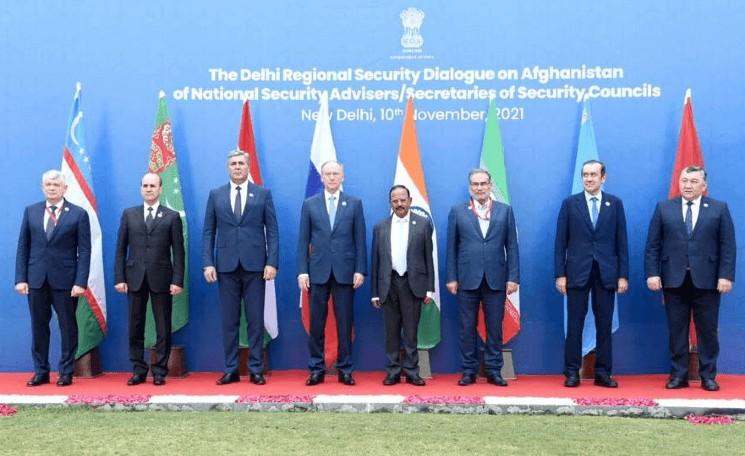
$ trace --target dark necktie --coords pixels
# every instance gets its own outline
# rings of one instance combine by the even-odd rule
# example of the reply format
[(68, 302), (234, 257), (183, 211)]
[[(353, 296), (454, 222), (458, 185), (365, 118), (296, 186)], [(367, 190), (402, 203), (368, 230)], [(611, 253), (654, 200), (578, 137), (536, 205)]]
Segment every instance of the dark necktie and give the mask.
[(148, 214), (145, 219), (145, 222), (148, 230), (151, 230), (154, 220), (152, 210), (153, 212), (153, 207), (148, 207)]
[(45, 229), (47, 240), (51, 239), (54, 229), (56, 225), (56, 212), (57, 206), (50, 206), (49, 209), (50, 212)]
[(692, 208), (693, 202), (689, 201), (685, 204), (687, 204), (687, 208), (685, 218), (684, 220), (688, 236), (690, 238), (692, 234), (693, 229), (692, 212)]
[(592, 197), (591, 199), (592, 203), (591, 214), (591, 219), (593, 227), (594, 229), (595, 227), (597, 222), (598, 216), (599, 213), (597, 204), (598, 198), (596, 197)]
[(236, 220), (240, 220), (242, 212), (242, 205), (241, 188), (242, 187), (238, 186), (236, 188), (236, 192), (233, 209), (234, 215), (236, 219)]

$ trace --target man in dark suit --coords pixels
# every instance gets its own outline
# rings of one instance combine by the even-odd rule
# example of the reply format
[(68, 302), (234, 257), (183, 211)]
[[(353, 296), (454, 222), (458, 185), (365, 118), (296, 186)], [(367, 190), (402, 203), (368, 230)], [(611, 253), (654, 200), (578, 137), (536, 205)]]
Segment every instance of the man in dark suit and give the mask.
[(519, 254), (515, 221), (511, 206), (490, 199), (492, 184), (490, 173), (482, 168), (470, 171), (468, 178), (472, 199), (454, 206), (449, 213), (447, 244), (447, 288), (453, 294), (457, 294), (460, 319), (460, 347), (463, 371), (462, 378), (457, 382), (461, 386), (466, 386), (474, 383), (479, 365), (477, 346), (477, 318), (479, 305), (483, 303), (487, 335), (484, 357), (485, 370), (488, 383), (500, 386), (508, 386), (500, 373), (503, 366), (502, 347), (502, 325), (506, 296), (517, 291), (519, 286)]
[(230, 179), (230, 183), (210, 191), (206, 210), (203, 237), (203, 256), (204, 276), (208, 283), (218, 282), (222, 316), (223, 340), (225, 355), (225, 373), (216, 383), (222, 385), (239, 381), (238, 350), (241, 299), (244, 303), (250, 352), (248, 366), (251, 382), (258, 385), (266, 384), (263, 372), (263, 342), (265, 281), (275, 279), (278, 266), (278, 224), (270, 190), (256, 185), (248, 180), (249, 158), (245, 151), (235, 150), (229, 153), (227, 163)]
[(42, 185), (45, 201), (31, 205), (25, 208), (19, 236), (16, 261), (15, 288), (17, 292), (28, 297), (32, 329), (32, 355), (35, 373), (26, 385), (33, 386), (49, 383), (50, 366), (48, 361), (50, 332), (49, 325), (53, 308), (57, 315), (60, 329), (61, 349), (57, 386), (71, 386), (78, 340), (76, 308), (78, 298), (86, 292), (89, 273), (91, 252), (91, 239), (89, 218), (85, 210), (64, 200), (64, 195), (67, 188), (64, 175), (59, 170), (49, 170), (42, 175)]
[[(417, 333), (422, 303), (431, 304), (434, 294), (434, 269), (433, 262), (432, 225), (428, 219), (409, 211), (412, 201), (409, 190), (404, 185), (394, 185), (388, 193), (393, 214), (380, 222), (374, 227), (372, 245), (372, 303), (375, 308), (383, 308), (386, 357), (388, 361), (386, 368), (387, 375), (383, 382), (384, 385), (393, 385), (400, 382), (401, 369), (406, 373), (406, 382), (418, 386), (425, 386), (425, 381), (419, 376)], [(403, 339), (404, 357), (400, 359), (401, 338)]]
[(115, 266), (115, 288), (119, 293), (128, 293), (129, 309), (129, 358), (133, 365), (133, 374), (126, 384), (131, 386), (145, 382), (149, 366), (144, 359), (144, 337), (147, 303), (150, 298), (156, 331), (155, 362), (152, 366), (153, 382), (156, 386), (164, 385), (171, 345), (172, 297), (182, 292), (184, 278), (185, 255), (182, 223), (179, 213), (160, 204), (159, 200), (162, 190), (162, 181), (159, 175), (147, 172), (141, 180), (141, 193), (145, 203), (124, 210), (118, 232)]
[(595, 385), (613, 388), (619, 386), (612, 376), (612, 322), (615, 292), (626, 293), (628, 286), (628, 250), (625, 213), (621, 199), (600, 190), (607, 177), (604, 164), (595, 160), (589, 160), (583, 164), (581, 171), (584, 191), (564, 199), (559, 213), (555, 243), (555, 261), (556, 287), (559, 292), (567, 296), (567, 330), (565, 346), (565, 387), (577, 387), (580, 383), (579, 370), (581, 366), (583, 329), (588, 307), (588, 297), (592, 295), (592, 309), (595, 317), (596, 341)]
[(297, 256), (298, 262), (298, 282), (300, 290), (310, 290), (310, 331), (309, 346), (310, 356), (309, 365), (310, 375), (306, 382), (309, 387), (324, 382), (324, 330), (328, 312), (327, 301), (332, 294), (337, 325), (338, 345), (338, 356), (336, 364), (339, 382), (351, 386), (356, 383), (352, 375), (353, 367), (351, 358), (354, 290), (362, 286), (366, 272), (366, 244), (365, 223), (362, 204), (360, 200), (339, 190), (344, 179), (343, 165), (335, 161), (328, 161), (321, 165), (321, 179), (324, 185), (324, 191), (306, 199), (302, 205)]
[(715, 378), (717, 371), (716, 363), (719, 351), (718, 332), (719, 305), (721, 295), (731, 291), (735, 274), (736, 246), (734, 226), (726, 203), (703, 196), (707, 186), (705, 169), (697, 166), (689, 166), (680, 173), (679, 187), (682, 198), (676, 198), (658, 203), (649, 226), (645, 256), (645, 267), (648, 288), (653, 291), (663, 291), (669, 330), (669, 345), (671, 361), (671, 374), (665, 388), (674, 389), (688, 387), (688, 344), (689, 324), (692, 313), (698, 337), (699, 371), (702, 389), (714, 392), (720, 388)]

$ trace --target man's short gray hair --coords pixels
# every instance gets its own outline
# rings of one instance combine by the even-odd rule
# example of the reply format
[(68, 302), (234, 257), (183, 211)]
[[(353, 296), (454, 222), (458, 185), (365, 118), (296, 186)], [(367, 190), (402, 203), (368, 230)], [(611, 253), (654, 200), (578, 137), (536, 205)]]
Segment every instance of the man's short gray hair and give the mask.
[(42, 178), (42, 185), (45, 180), (60, 180), (63, 184), (67, 184), (66, 183), (65, 175), (59, 170), (55, 169), (51, 169), (43, 173)]

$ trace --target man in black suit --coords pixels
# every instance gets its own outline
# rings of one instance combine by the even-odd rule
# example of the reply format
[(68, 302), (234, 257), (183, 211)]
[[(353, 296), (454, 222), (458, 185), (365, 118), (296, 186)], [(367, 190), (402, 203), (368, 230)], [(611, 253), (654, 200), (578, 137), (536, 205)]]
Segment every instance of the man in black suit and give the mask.
[(555, 243), (555, 284), (558, 291), (567, 296), (567, 330), (565, 346), (565, 387), (577, 387), (580, 383), (579, 370), (581, 366), (583, 329), (588, 307), (588, 297), (592, 295), (592, 305), (596, 329), (596, 346), (595, 385), (613, 388), (619, 386), (612, 376), (612, 321), (614, 306), (615, 292), (626, 293), (628, 286), (628, 250), (625, 213), (621, 199), (600, 190), (607, 177), (604, 164), (596, 160), (588, 160), (581, 168), (584, 191), (564, 199), (559, 213)]
[[(393, 385), (400, 382), (401, 369), (406, 373), (406, 382), (418, 386), (424, 386), (425, 382), (419, 375), (417, 340), (417, 332), (422, 303), (431, 304), (434, 294), (434, 270), (433, 261), (432, 226), (429, 220), (410, 211), (412, 201), (409, 190), (404, 185), (394, 185), (388, 193), (393, 214), (380, 222), (374, 227), (372, 245), (372, 303), (375, 308), (383, 308), (386, 357), (388, 361), (386, 368), (387, 375), (383, 382), (384, 385)], [(403, 339), (404, 357), (400, 359), (400, 340)]]
[(671, 374), (665, 388), (674, 389), (688, 387), (688, 346), (689, 324), (692, 313), (698, 338), (699, 370), (702, 389), (709, 391), (717, 391), (719, 386), (715, 379), (717, 372), (716, 363), (719, 351), (718, 330), (719, 307), (721, 295), (731, 291), (735, 275), (736, 245), (734, 225), (726, 203), (704, 196), (707, 186), (705, 169), (697, 166), (687, 166), (679, 175), (679, 188), (682, 198), (676, 198), (658, 203), (650, 223), (645, 252), (645, 266), (648, 288), (653, 291), (662, 291), (668, 320)]
[(155, 363), (151, 366), (155, 386), (164, 385), (171, 345), (172, 298), (183, 290), (185, 255), (182, 221), (179, 213), (160, 204), (159, 200), (162, 190), (162, 181), (159, 175), (147, 172), (141, 179), (141, 193), (145, 203), (124, 210), (118, 232), (115, 266), (115, 288), (119, 293), (128, 293), (129, 309), (129, 358), (133, 365), (133, 374), (126, 384), (131, 386), (145, 382), (148, 366), (144, 359), (144, 337), (147, 303), (150, 298), (156, 328)]
[(488, 383), (499, 386), (508, 386), (500, 373), (503, 366), (502, 343), (502, 328), (506, 296), (519, 290), (519, 252), (515, 219), (511, 206), (491, 199), (492, 180), (489, 172), (484, 169), (473, 169), (468, 176), (471, 198), (466, 202), (455, 205), (449, 213), (447, 243), (447, 287), (450, 292), (457, 295), (460, 321), (460, 345), (463, 373), (458, 383), (461, 387), (475, 383), (478, 366), (477, 347), (477, 318), (479, 305), (483, 305), (487, 336), (484, 352), (484, 363)]
[(50, 331), (49, 326), (53, 307), (58, 319), (61, 339), (58, 387), (71, 385), (78, 340), (76, 309), (78, 298), (86, 292), (89, 273), (91, 252), (91, 241), (89, 217), (85, 210), (65, 200), (64, 195), (67, 188), (64, 175), (59, 170), (49, 170), (42, 175), (42, 189), (46, 200), (26, 207), (24, 213), (18, 241), (15, 277), (15, 289), (20, 294), (28, 296), (32, 330), (32, 354), (34, 366), (34, 375), (26, 384), (31, 387), (49, 383), (50, 364), (48, 359)]
[(247, 324), (248, 343), (250, 348), (248, 368), (251, 382), (260, 386), (266, 383), (263, 373), (263, 346), (265, 281), (276, 278), (278, 263), (278, 224), (270, 190), (256, 185), (248, 180), (249, 168), (249, 155), (241, 150), (233, 150), (228, 155), (227, 161), (230, 183), (212, 190), (209, 195), (206, 209), (203, 236), (203, 275), (208, 283), (218, 282), (222, 319), (223, 340), (225, 359), (225, 373), (216, 383), (222, 385), (240, 381), (238, 350), (239, 339), (240, 305), (243, 300)]
[(325, 377), (324, 356), (324, 333), (328, 310), (328, 299), (332, 294), (338, 337), (338, 356), (336, 364), (339, 382), (352, 387), (356, 382), (352, 375), (353, 367), (351, 355), (352, 343), (353, 309), (354, 291), (363, 284), (367, 266), (365, 224), (362, 201), (340, 190), (344, 177), (343, 165), (335, 161), (327, 161), (321, 165), (321, 178), (325, 190), (304, 200), (301, 212), (297, 255), (298, 267), (298, 285), (301, 290), (309, 291), (310, 299), (309, 376), (305, 385), (312, 386), (323, 382)]

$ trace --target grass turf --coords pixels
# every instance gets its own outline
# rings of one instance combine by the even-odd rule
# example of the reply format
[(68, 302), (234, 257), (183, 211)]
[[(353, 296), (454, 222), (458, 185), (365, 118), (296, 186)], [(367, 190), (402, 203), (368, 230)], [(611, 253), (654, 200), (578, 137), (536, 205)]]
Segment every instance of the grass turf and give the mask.
[(597, 417), (421, 414), (287, 413), (233, 412), (121, 412), (68, 408), (20, 408), (14, 417), (0, 418), (0, 454), (96, 454), (277, 454), (328, 455), (354, 453), (361, 455), (430, 454), (531, 454), (703, 454), (732, 454), (741, 451), (745, 435), (745, 427), (741, 422), (728, 426), (694, 426), (683, 420)]

